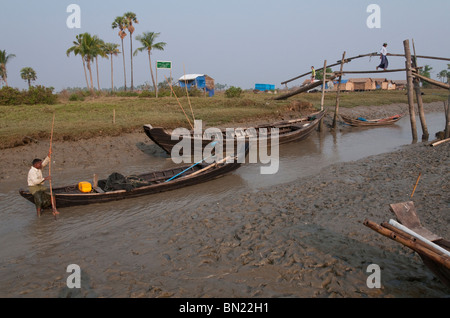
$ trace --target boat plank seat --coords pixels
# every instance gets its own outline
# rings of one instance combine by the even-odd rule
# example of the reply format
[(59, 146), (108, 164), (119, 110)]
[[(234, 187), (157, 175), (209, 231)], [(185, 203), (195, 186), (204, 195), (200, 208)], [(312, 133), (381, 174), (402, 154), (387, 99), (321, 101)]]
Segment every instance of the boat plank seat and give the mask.
[(397, 221), (418, 234), (431, 241), (435, 241), (442, 240), (442, 237), (439, 236), (422, 226), (420, 221), (417, 215), (415, 206), (413, 201), (408, 201), (406, 202), (397, 203), (393, 204), (390, 204), (390, 208), (392, 212), (396, 215)]

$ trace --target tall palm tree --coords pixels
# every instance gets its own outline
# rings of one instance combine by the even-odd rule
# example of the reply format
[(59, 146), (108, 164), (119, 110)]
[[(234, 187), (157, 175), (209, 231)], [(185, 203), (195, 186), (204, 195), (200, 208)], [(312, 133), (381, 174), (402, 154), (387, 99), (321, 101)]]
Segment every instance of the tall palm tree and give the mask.
[(36, 81), (37, 77), (37, 75), (34, 69), (30, 67), (25, 67), (21, 69), (21, 73), (20, 74), (22, 79), (23, 79), (28, 82), (29, 89), (31, 86), (31, 81)]
[(122, 49), (123, 58), (124, 78), (124, 85), (125, 91), (127, 90), (126, 79), (125, 57), (124, 53), (123, 38), (125, 38), (127, 34), (124, 30), (128, 27), (128, 20), (122, 16), (117, 16), (112, 24), (112, 29), (114, 29), (119, 28), (119, 32), (118, 34), (121, 39)]
[(98, 90), (100, 91), (99, 75), (98, 64), (98, 56), (104, 57), (108, 56), (104, 53), (103, 47), (104, 43), (105, 42), (98, 37), (99, 36), (94, 35), (92, 38), (92, 45), (93, 57), (95, 58), (96, 66), (96, 70), (97, 80)]
[(83, 50), (83, 34), (80, 34), (76, 36), (76, 41), (73, 41), (73, 46), (69, 48), (66, 52), (67, 56), (68, 56), (73, 52), (75, 56), (80, 55), (82, 60), (85, 77), (86, 83), (86, 87), (89, 88), (89, 84), (87, 76), (85, 61), (85, 54)]
[(97, 40), (94, 38), (97, 36), (93, 36), (87, 32), (82, 34), (82, 51), (84, 54), (84, 59), (86, 63), (87, 68), (89, 72), (90, 78), (90, 89), (92, 93), (94, 90), (92, 71), (91, 62), (93, 62), (96, 54), (97, 54)]
[(8, 85), (7, 78), (7, 74), (6, 65), (9, 61), (12, 58), (16, 56), (13, 54), (7, 54), (5, 50), (2, 51), (0, 51), (0, 74), (1, 78), (5, 83), (7, 87)]
[(111, 43), (105, 43), (103, 46), (103, 51), (107, 57), (109, 54), (111, 58), (111, 92), (115, 91), (114, 90), (113, 75), (113, 56), (117, 56), (120, 52), (118, 48), (119, 46), (119, 44)]
[(160, 35), (160, 33), (150, 32), (144, 32), (143, 35), (137, 35), (136, 40), (140, 41), (143, 46), (137, 49), (134, 53), (136, 56), (138, 51), (141, 52), (145, 50), (147, 50), (149, 59), (150, 70), (153, 84), (155, 92), (156, 92), (157, 88), (154, 77), (152, 68), (151, 55), (152, 50), (164, 50), (164, 48), (166, 44), (165, 42), (155, 42), (156, 38)]
[(128, 21), (128, 25), (127, 28), (129, 32), (130, 36), (130, 46), (131, 66), (131, 91), (135, 90), (134, 89), (133, 80), (133, 47), (132, 42), (133, 34), (135, 30), (133, 23), (139, 23), (136, 17), (136, 14), (132, 12), (128, 12), (124, 14), (124, 18)]

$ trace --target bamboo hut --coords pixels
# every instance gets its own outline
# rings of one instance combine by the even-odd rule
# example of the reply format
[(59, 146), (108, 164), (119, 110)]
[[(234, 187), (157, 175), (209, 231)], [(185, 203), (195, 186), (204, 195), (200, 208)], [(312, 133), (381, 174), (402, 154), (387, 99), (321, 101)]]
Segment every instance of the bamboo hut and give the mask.
[(363, 91), (374, 90), (376, 89), (376, 85), (374, 80), (370, 78), (352, 78), (348, 80), (348, 81), (353, 83), (354, 87), (354, 91)]

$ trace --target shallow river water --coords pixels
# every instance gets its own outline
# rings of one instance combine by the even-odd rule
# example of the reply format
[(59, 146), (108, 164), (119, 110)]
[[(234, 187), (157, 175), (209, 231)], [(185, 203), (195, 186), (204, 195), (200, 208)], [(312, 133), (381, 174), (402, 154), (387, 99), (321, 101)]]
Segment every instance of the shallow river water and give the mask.
[[(167, 221), (159, 224), (158, 220), (175, 211), (183, 218), (183, 211), (194, 211), (205, 203), (220, 202), (222, 198), (231, 197), (237, 193), (256, 192), (260, 189), (289, 182), (299, 178), (318, 173), (322, 168), (334, 163), (355, 160), (371, 155), (392, 151), (400, 146), (411, 143), (410, 120), (406, 116), (393, 126), (370, 128), (344, 128), (334, 134), (327, 132), (315, 132), (303, 142), (280, 145), (279, 171), (274, 175), (260, 175), (258, 164), (246, 164), (231, 174), (213, 181), (186, 188), (150, 196), (108, 203), (62, 209), (57, 222), (48, 213), (37, 219), (33, 205), (19, 196), (18, 189), (26, 184), (24, 179), (0, 183), (0, 297), (55, 297), (78, 296), (66, 288), (66, 267), (70, 264), (80, 264), (83, 276), (81, 297), (129, 297), (142, 296), (141, 290), (151, 290), (150, 286), (142, 287), (139, 277), (153, 271), (170, 275), (171, 281), (167, 286), (176, 285), (176, 280), (185, 274), (170, 266), (171, 259), (160, 240), (177, 240), (182, 233), (171, 233), (172, 229)], [(104, 167), (105, 172), (114, 169), (125, 174), (138, 173), (148, 169), (150, 159), (152, 169), (166, 168), (170, 163), (164, 155), (154, 156), (144, 154), (135, 158), (126, 166)], [(442, 113), (429, 113), (427, 119), (431, 139), (444, 126)], [(88, 168), (82, 176), (76, 167), (58, 174), (66, 183), (77, 182), (92, 175)], [(130, 258), (147, 254), (162, 255), (162, 259), (137, 258), (131, 262)], [(195, 297), (205, 295), (200, 291), (190, 291), (187, 285), (184, 295)], [(187, 258), (181, 261), (187, 267), (198, 267)], [(227, 297), (240, 296), (232, 293), (223, 295)], [(167, 238), (161, 238), (161, 233), (167, 233)]]

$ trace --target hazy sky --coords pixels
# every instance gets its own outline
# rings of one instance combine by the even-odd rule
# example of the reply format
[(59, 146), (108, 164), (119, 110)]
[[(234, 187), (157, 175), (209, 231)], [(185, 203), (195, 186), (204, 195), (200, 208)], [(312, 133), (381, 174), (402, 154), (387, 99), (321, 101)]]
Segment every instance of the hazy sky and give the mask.
[[(80, 0), (3, 0), (0, 8), (0, 49), (16, 55), (7, 65), (9, 86), (26, 88), (28, 84), (20, 78), (20, 69), (30, 65), (37, 73), (38, 79), (35, 84), (55, 87), (56, 91), (69, 87), (85, 87), (85, 80), (80, 57), (66, 56), (66, 50), (71, 46), (77, 34), (87, 32), (97, 35), (106, 42), (120, 43), (117, 29), (113, 30), (111, 25), (115, 17), (130, 11), (135, 12), (140, 23), (135, 25), (135, 36), (149, 31), (161, 33), (158, 40), (168, 43), (165, 50), (152, 52), (152, 60), (168, 60), (173, 62), (172, 76), (177, 79), (185, 73), (209, 74), (217, 83), (244, 88), (253, 88), (256, 83), (274, 84), (278, 88), (282, 82), (310, 70), (310, 66), (322, 67), (325, 59), (331, 64), (340, 59), (345, 50), (348, 57), (378, 51), (384, 42), (389, 42), (388, 50), (392, 53), (403, 53), (403, 39), (414, 39), (417, 54), (450, 57), (449, 23), (450, 1), (446, 0), (412, 1), (408, 0), (324, 0), (320, 1), (276, 0), (193, 0), (189, 1), (173, 0), (158, 1), (144, 0), (113, 1), (99, 0), (92, 1)], [(151, 82), (147, 52), (143, 52), (134, 57), (134, 86)], [(66, 10), (70, 4), (78, 4), (81, 10), (81, 28), (68, 28), (66, 21), (70, 14)], [(346, 70), (372, 70), (378, 65), (379, 58), (364, 58), (346, 65)], [(369, 28), (366, 22), (371, 13), (366, 10), (370, 4), (377, 4), (381, 10), (380, 19), (382, 28)], [(110, 61), (102, 58), (99, 63), (101, 88), (110, 88)], [(123, 86), (123, 65), (121, 56), (114, 58), (114, 82), (116, 86)], [(447, 62), (421, 59), (420, 65), (428, 64), (433, 67), (432, 77), (447, 67)], [(127, 86), (130, 87), (130, 44), (128, 35), (124, 41), (126, 58)], [(390, 57), (390, 68), (404, 68), (404, 58)], [(389, 73), (388, 79), (405, 79), (404, 73)], [(166, 70), (159, 70), (159, 83), (171, 73)], [(289, 87), (299, 85), (301, 81), (290, 82)], [(139, 42), (133, 41), (133, 49), (139, 48)]]

